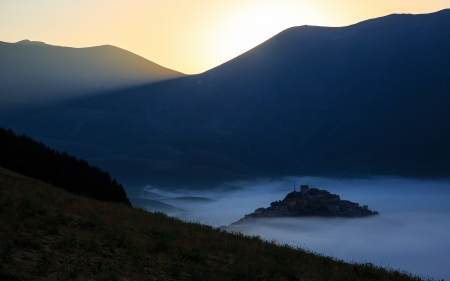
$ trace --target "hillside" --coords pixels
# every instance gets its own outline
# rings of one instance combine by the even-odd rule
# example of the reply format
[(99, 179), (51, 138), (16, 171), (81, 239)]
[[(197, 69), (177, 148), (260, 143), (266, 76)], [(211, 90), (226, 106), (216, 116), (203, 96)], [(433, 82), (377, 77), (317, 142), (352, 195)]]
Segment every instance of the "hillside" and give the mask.
[(0, 42), (0, 99), (0, 113), (9, 112), (20, 109), (28, 109), (33, 106), (65, 101), (94, 95), (127, 87), (165, 80), (183, 76), (183, 74), (163, 67), (128, 51), (109, 45), (84, 48), (73, 48), (49, 45), (41, 42), (24, 40), (16, 43)]
[(4, 124), (54, 147), (80, 156), (108, 171), (121, 182), (129, 186), (141, 187), (148, 184), (176, 188), (209, 188), (225, 181), (262, 177), (276, 177), (290, 175), (315, 175), (351, 177), (382, 175), (449, 178), (450, 174), (450, 129), (448, 125), (450, 97), (450, 9), (430, 14), (416, 15), (393, 15), (365, 21), (351, 26), (335, 28), (308, 26), (293, 27), (284, 31), (242, 55), (205, 73), (129, 88), (38, 112), (3, 119)]
[(295, 249), (287, 246), (279, 246), (272, 242), (263, 241), (258, 237), (248, 237), (238, 234), (230, 234), (208, 226), (195, 223), (186, 223), (159, 213), (151, 213), (117, 204), (101, 202), (91, 199), (74, 195), (37, 180), (22, 176), (0, 167), (0, 223), (2, 227), (0, 234), (0, 280), (61, 280), (65, 279), (90, 280), (294, 280), (425, 280), (396, 269), (383, 269), (369, 263), (361, 264), (351, 264), (312, 253), (299, 248)]
[(43, 181), (49, 183), (73, 193), (87, 196), (99, 200), (121, 203), (131, 207), (131, 204), (122, 185), (118, 183), (115, 179), (111, 179), (110, 175), (96, 167), (90, 165), (84, 160), (70, 156), (65, 152), (60, 153), (59, 151), (52, 150), (43, 144), (35, 141), (24, 135), (20, 136), (15, 134), (12, 130), (6, 130), (0, 127), (0, 166), (11, 170)]
[[(126, 92), (127, 100), (122, 100), (125, 92), (114, 95), (107, 99), (109, 103), (98, 101), (97, 108), (129, 112), (139, 99), (140, 111), (160, 124), (173, 129), (170, 133), (161, 134), (150, 141), (160, 145), (166, 145), (181, 151), (199, 149), (222, 155), (263, 172), (278, 174), (383, 174), (409, 176), (450, 176), (450, 152), (446, 144), (450, 141), (449, 119), (450, 89), (447, 85), (450, 72), (450, 37), (447, 31), (450, 27), (450, 10), (445, 10), (434, 14), (422, 15), (393, 15), (341, 28), (331, 28), (304, 26), (288, 29), (248, 52), (216, 68), (199, 75)], [(114, 100), (120, 101), (120, 106), (111, 106)]]

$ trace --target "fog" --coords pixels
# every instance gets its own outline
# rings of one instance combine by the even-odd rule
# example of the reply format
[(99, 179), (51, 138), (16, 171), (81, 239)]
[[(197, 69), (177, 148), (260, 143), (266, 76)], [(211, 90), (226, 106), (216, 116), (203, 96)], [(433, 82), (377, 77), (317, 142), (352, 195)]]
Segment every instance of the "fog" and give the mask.
[[(158, 199), (187, 211), (172, 214), (185, 220), (204, 223), (214, 226), (228, 225), (251, 213), (258, 207), (268, 207), (274, 200), (282, 200), (288, 192), (292, 191), (294, 180), (296, 185), (305, 184), (340, 195), (341, 199), (368, 205), (371, 210), (378, 211), (380, 215), (367, 218), (288, 218), (270, 219), (256, 225), (240, 230), (249, 235), (258, 235), (265, 239), (302, 247), (312, 251), (348, 261), (363, 262), (370, 262), (374, 264), (408, 271), (412, 273), (441, 279), (450, 280), (450, 238), (450, 181), (424, 181), (396, 178), (384, 178), (341, 180), (307, 177), (300, 178), (288, 177), (280, 181), (233, 182), (226, 185), (240, 188), (226, 192), (222, 185), (214, 190), (201, 192), (167, 192), (147, 186), (140, 196), (154, 199), (156, 193), (167, 197)], [(216, 201), (209, 201), (167, 199), (180, 196), (192, 196), (209, 198)]]

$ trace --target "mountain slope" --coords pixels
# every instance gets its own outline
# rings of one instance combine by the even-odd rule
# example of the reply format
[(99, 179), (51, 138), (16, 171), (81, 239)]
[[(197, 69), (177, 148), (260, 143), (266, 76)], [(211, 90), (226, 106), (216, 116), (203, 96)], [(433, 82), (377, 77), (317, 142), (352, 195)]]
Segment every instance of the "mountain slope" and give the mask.
[[(290, 28), (235, 59), (204, 73), (122, 90), (78, 102), (75, 107), (66, 107), (62, 112), (66, 117), (82, 110), (90, 113), (81, 118), (74, 118), (57, 124), (67, 128), (85, 120), (97, 120), (107, 112), (117, 115), (117, 121), (104, 119), (94, 127), (79, 125), (76, 135), (52, 136), (55, 132), (46, 132), (41, 114), (9, 123), (12, 128), (21, 124), (21, 134), (28, 131), (39, 132), (31, 136), (64, 141), (76, 141), (83, 144), (99, 146), (115, 153), (118, 160), (99, 159), (107, 168), (115, 167), (113, 175), (125, 183), (132, 178), (120, 172), (121, 162), (129, 152), (152, 146), (168, 148), (181, 153), (196, 151), (214, 155), (214, 159), (223, 159), (224, 163), (208, 162), (205, 174), (211, 169), (218, 169), (224, 173), (214, 176), (219, 181), (244, 177), (298, 175), (354, 176), (380, 174), (425, 177), (450, 177), (450, 129), (447, 125), (450, 119), (450, 39), (450, 10), (444, 10), (436, 13), (421, 15), (392, 15), (359, 23), (348, 27), (332, 28), (305, 26)], [(159, 174), (160, 165), (176, 169), (198, 169), (198, 161), (190, 157), (180, 163), (176, 158), (162, 160), (147, 153), (145, 159), (158, 162), (147, 166), (145, 173), (171, 180), (178, 175)], [(137, 125), (127, 132), (121, 129), (120, 119), (124, 121), (130, 116), (150, 122), (155, 130), (149, 132), (144, 125)], [(234, 161), (242, 164), (241, 174), (226, 166)], [(56, 115), (49, 114), (49, 123), (56, 122)], [(143, 177), (144, 181), (152, 184), (152, 176)]]
[[(283, 144), (283, 149), (277, 149), (286, 166), (281, 169), (283, 173), (303, 173), (304, 167), (313, 165), (307, 155), (313, 155), (320, 164), (317, 172), (339, 172), (350, 169), (355, 172), (412, 175), (450, 175), (450, 151), (446, 145), (450, 140), (450, 131), (447, 124), (450, 119), (448, 108), (450, 95), (450, 9), (425, 15), (393, 15), (341, 28), (330, 28), (303, 26), (289, 29), (237, 58), (205, 73), (130, 91), (119, 93), (108, 98), (109, 102), (117, 100), (115, 105), (98, 102), (97, 108), (128, 111), (139, 102), (140, 111), (135, 111), (164, 126), (185, 130), (184, 135), (196, 136), (199, 140), (188, 147), (230, 154), (222, 143), (215, 148), (207, 146), (203, 143), (208, 137), (194, 129), (199, 126), (230, 132), (248, 131)], [(232, 157), (248, 163), (242, 156), (251, 156), (245, 148), (252, 147), (256, 155), (266, 155), (261, 163), (274, 162), (266, 168), (256, 163), (251, 164), (267, 172), (277, 169), (281, 161), (275, 161), (274, 144), (262, 144), (258, 150), (262, 137), (254, 138), (242, 135), (231, 146), (241, 155)], [(171, 143), (170, 139), (164, 139), (159, 143)], [(187, 149), (178, 145), (176, 149)]]
[(183, 76), (183, 74), (163, 67), (125, 50), (109, 45), (85, 48), (72, 48), (48, 45), (41, 42), (34, 42), (26, 40), (15, 43), (0, 42), (0, 98), (3, 111), (6, 102), (10, 106), (17, 106), (53, 101), (60, 101), (70, 98), (85, 96), (136, 85), (170, 79)]
[(10, 130), (5, 130), (0, 127), (0, 166), (54, 185), (73, 193), (80, 194), (99, 200), (121, 203), (131, 207), (131, 204), (126, 194), (122, 185), (110, 177), (108, 173), (89, 165), (86, 161), (77, 159), (64, 152), (60, 153), (54, 150), (51, 150), (43, 144), (35, 141), (25, 136), (20, 136), (16, 135)]

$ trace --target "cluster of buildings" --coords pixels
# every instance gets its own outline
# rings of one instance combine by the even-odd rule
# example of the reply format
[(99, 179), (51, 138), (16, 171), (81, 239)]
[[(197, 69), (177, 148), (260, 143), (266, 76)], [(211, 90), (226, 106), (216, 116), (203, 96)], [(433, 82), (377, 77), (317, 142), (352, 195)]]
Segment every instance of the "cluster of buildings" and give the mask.
[(245, 216), (242, 220), (246, 220), (255, 218), (276, 217), (287, 217), (310, 216), (343, 217), (364, 217), (378, 214), (378, 212), (369, 210), (367, 205), (360, 206), (358, 203), (351, 202), (347, 200), (341, 200), (339, 195), (333, 194), (325, 190), (320, 190), (316, 188), (310, 188), (306, 185), (302, 185), (300, 191), (295, 190), (287, 195), (283, 200), (272, 202), (270, 207), (266, 208), (258, 208), (252, 213)]

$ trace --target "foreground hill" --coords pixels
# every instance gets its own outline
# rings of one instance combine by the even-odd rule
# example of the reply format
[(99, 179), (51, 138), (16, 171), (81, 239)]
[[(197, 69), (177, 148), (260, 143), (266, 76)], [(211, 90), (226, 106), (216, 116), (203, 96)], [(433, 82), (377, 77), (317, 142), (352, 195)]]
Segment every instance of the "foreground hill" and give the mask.
[(72, 194), (39, 181), (12, 172), (0, 167), (0, 223), (2, 227), (0, 233), (0, 280), (61, 280), (65, 279), (90, 280), (309, 280), (424, 280), (400, 270), (378, 268), (372, 264), (352, 264), (319, 255), (300, 249), (277, 245), (273, 242), (262, 241), (259, 237), (247, 237), (237, 234), (230, 234), (211, 227), (194, 223), (186, 223), (159, 213), (149, 213), (140, 209), (133, 209), (118, 204), (101, 202)]
[(303, 26), (288, 29), (244, 54), (205, 73), (123, 90), (78, 102), (75, 106), (60, 107), (12, 120), (5, 124), (51, 145), (91, 160), (97, 165), (109, 171), (123, 183), (138, 185), (147, 184), (173, 186), (210, 186), (224, 181), (248, 178), (293, 175), (362, 176), (377, 174), (419, 177), (450, 177), (450, 171), (450, 110), (450, 9), (430, 14), (418, 15), (392, 15), (338, 28)]
[(43, 144), (35, 141), (28, 137), (15, 135), (11, 130), (6, 130), (0, 127), (0, 166), (54, 185), (76, 194), (81, 194), (99, 200), (121, 203), (131, 207), (131, 204), (122, 185), (110, 177), (108, 173), (101, 170), (99, 168), (90, 166), (85, 160), (81, 160), (69, 155), (65, 152), (60, 152), (50, 149)]

